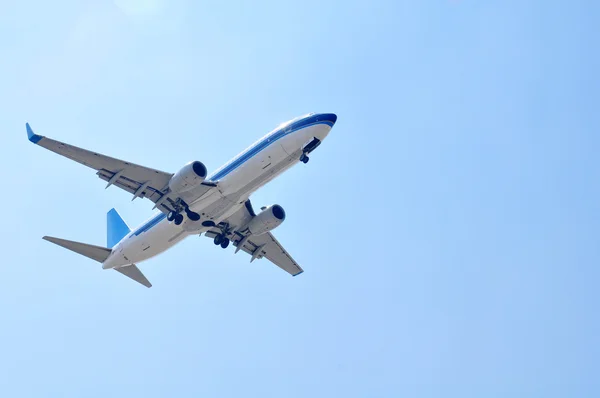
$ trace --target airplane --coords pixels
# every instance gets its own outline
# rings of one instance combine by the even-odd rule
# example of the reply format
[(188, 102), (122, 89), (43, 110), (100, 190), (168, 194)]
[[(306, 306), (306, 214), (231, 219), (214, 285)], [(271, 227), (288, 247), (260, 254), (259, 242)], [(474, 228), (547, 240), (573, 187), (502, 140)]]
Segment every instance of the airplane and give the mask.
[(35, 134), (27, 122), (28, 141), (96, 170), (96, 175), (107, 183), (106, 187), (115, 186), (133, 195), (132, 200), (146, 198), (155, 203), (153, 208), (161, 211), (132, 231), (114, 208), (107, 213), (107, 247), (93, 245), (47, 236), (43, 239), (101, 263), (103, 269), (112, 269), (149, 288), (151, 284), (136, 265), (165, 251), (189, 236), (203, 234), (213, 240), (214, 244), (225, 249), (231, 244), (236, 247), (235, 252), (243, 251), (251, 256), (250, 261), (265, 258), (295, 277), (304, 271), (270, 232), (281, 225), (287, 216), (283, 207), (277, 204), (262, 208), (256, 213), (249, 199), (251, 194), (299, 162), (306, 164), (311, 153), (318, 147), (338, 120), (334, 113), (310, 113), (281, 124), (217, 170), (208, 176), (206, 165), (199, 161), (191, 161), (173, 174), (110, 157)]

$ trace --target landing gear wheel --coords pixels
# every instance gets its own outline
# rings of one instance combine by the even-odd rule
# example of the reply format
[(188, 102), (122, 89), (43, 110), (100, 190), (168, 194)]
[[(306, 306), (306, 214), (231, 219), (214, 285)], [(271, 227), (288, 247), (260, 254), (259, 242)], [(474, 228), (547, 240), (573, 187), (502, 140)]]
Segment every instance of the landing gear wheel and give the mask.
[(304, 163), (304, 164), (308, 163), (309, 159), (309, 157), (304, 153), (303, 153), (300, 158), (300, 161)]
[(167, 215), (167, 220), (170, 222), (172, 222), (175, 218), (176, 217), (176, 213), (172, 211), (170, 211)]
[(214, 244), (217, 245), (221, 245), (223, 241), (223, 236), (219, 234), (214, 237)]
[(181, 225), (184, 219), (183, 215), (179, 214), (177, 214), (174, 219), (174, 224), (177, 225)]
[(224, 238), (220, 244), (223, 249), (225, 249), (229, 246), (230, 240), (228, 238)]

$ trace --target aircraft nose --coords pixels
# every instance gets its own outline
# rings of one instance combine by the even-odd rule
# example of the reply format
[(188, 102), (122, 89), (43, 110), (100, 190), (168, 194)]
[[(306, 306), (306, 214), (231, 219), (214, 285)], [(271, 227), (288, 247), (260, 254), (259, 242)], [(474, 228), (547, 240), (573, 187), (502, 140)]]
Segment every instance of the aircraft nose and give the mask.
[(320, 115), (319, 114), (319, 119), (324, 121), (328, 121), (331, 122), (331, 126), (333, 127), (337, 120), (337, 115), (332, 113), (325, 113)]

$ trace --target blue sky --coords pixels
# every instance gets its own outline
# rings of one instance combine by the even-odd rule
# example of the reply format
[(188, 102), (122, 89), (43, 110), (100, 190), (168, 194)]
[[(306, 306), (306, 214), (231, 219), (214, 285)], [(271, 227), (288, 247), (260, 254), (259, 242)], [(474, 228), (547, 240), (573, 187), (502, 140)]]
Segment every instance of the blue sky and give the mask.
[[(2, 152), (4, 228), (0, 245), (4, 254), (0, 276), (0, 391), (3, 396), (102, 397), (110, 396), (327, 397), (504, 397), (508, 396), (589, 397), (600, 395), (600, 318), (598, 311), (600, 199), (598, 41), (599, 4), (591, 1), (397, 1), (207, 2), (153, 0), (71, 1), (54, 2), (4, 2), (0, 14), (0, 124), (4, 141)], [(23, 126), (28, 120), (37, 133), (169, 172), (196, 158), (214, 170), (279, 123), (308, 112), (336, 112), (339, 118), (333, 132), (305, 166), (300, 164), (252, 197), (256, 206), (280, 203), (289, 215), (276, 234), (307, 272), (294, 279), (265, 261), (250, 263), (247, 257), (216, 249), (208, 239), (193, 237), (140, 267), (155, 286), (148, 291), (115, 272), (102, 271), (98, 264), (40, 240), (46, 234), (96, 244), (105, 243), (105, 212), (115, 206), (131, 226), (148, 219), (152, 206), (114, 188), (106, 190), (93, 171), (29, 144)]]

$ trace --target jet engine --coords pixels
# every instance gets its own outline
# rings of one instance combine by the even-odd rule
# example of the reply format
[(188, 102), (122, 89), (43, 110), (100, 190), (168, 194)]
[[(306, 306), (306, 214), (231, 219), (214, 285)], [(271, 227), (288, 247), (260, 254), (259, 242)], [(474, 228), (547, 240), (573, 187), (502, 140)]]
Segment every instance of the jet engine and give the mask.
[(254, 217), (252, 219), (248, 224), (248, 229), (252, 235), (261, 235), (274, 229), (283, 223), (285, 219), (285, 211), (281, 206), (277, 205), (273, 205), (266, 208), (260, 213)]
[(175, 174), (173, 176), (169, 182), (169, 187), (172, 192), (186, 192), (191, 190), (200, 185), (205, 179), (207, 175), (207, 169), (204, 164), (199, 161), (194, 161), (187, 164)]

